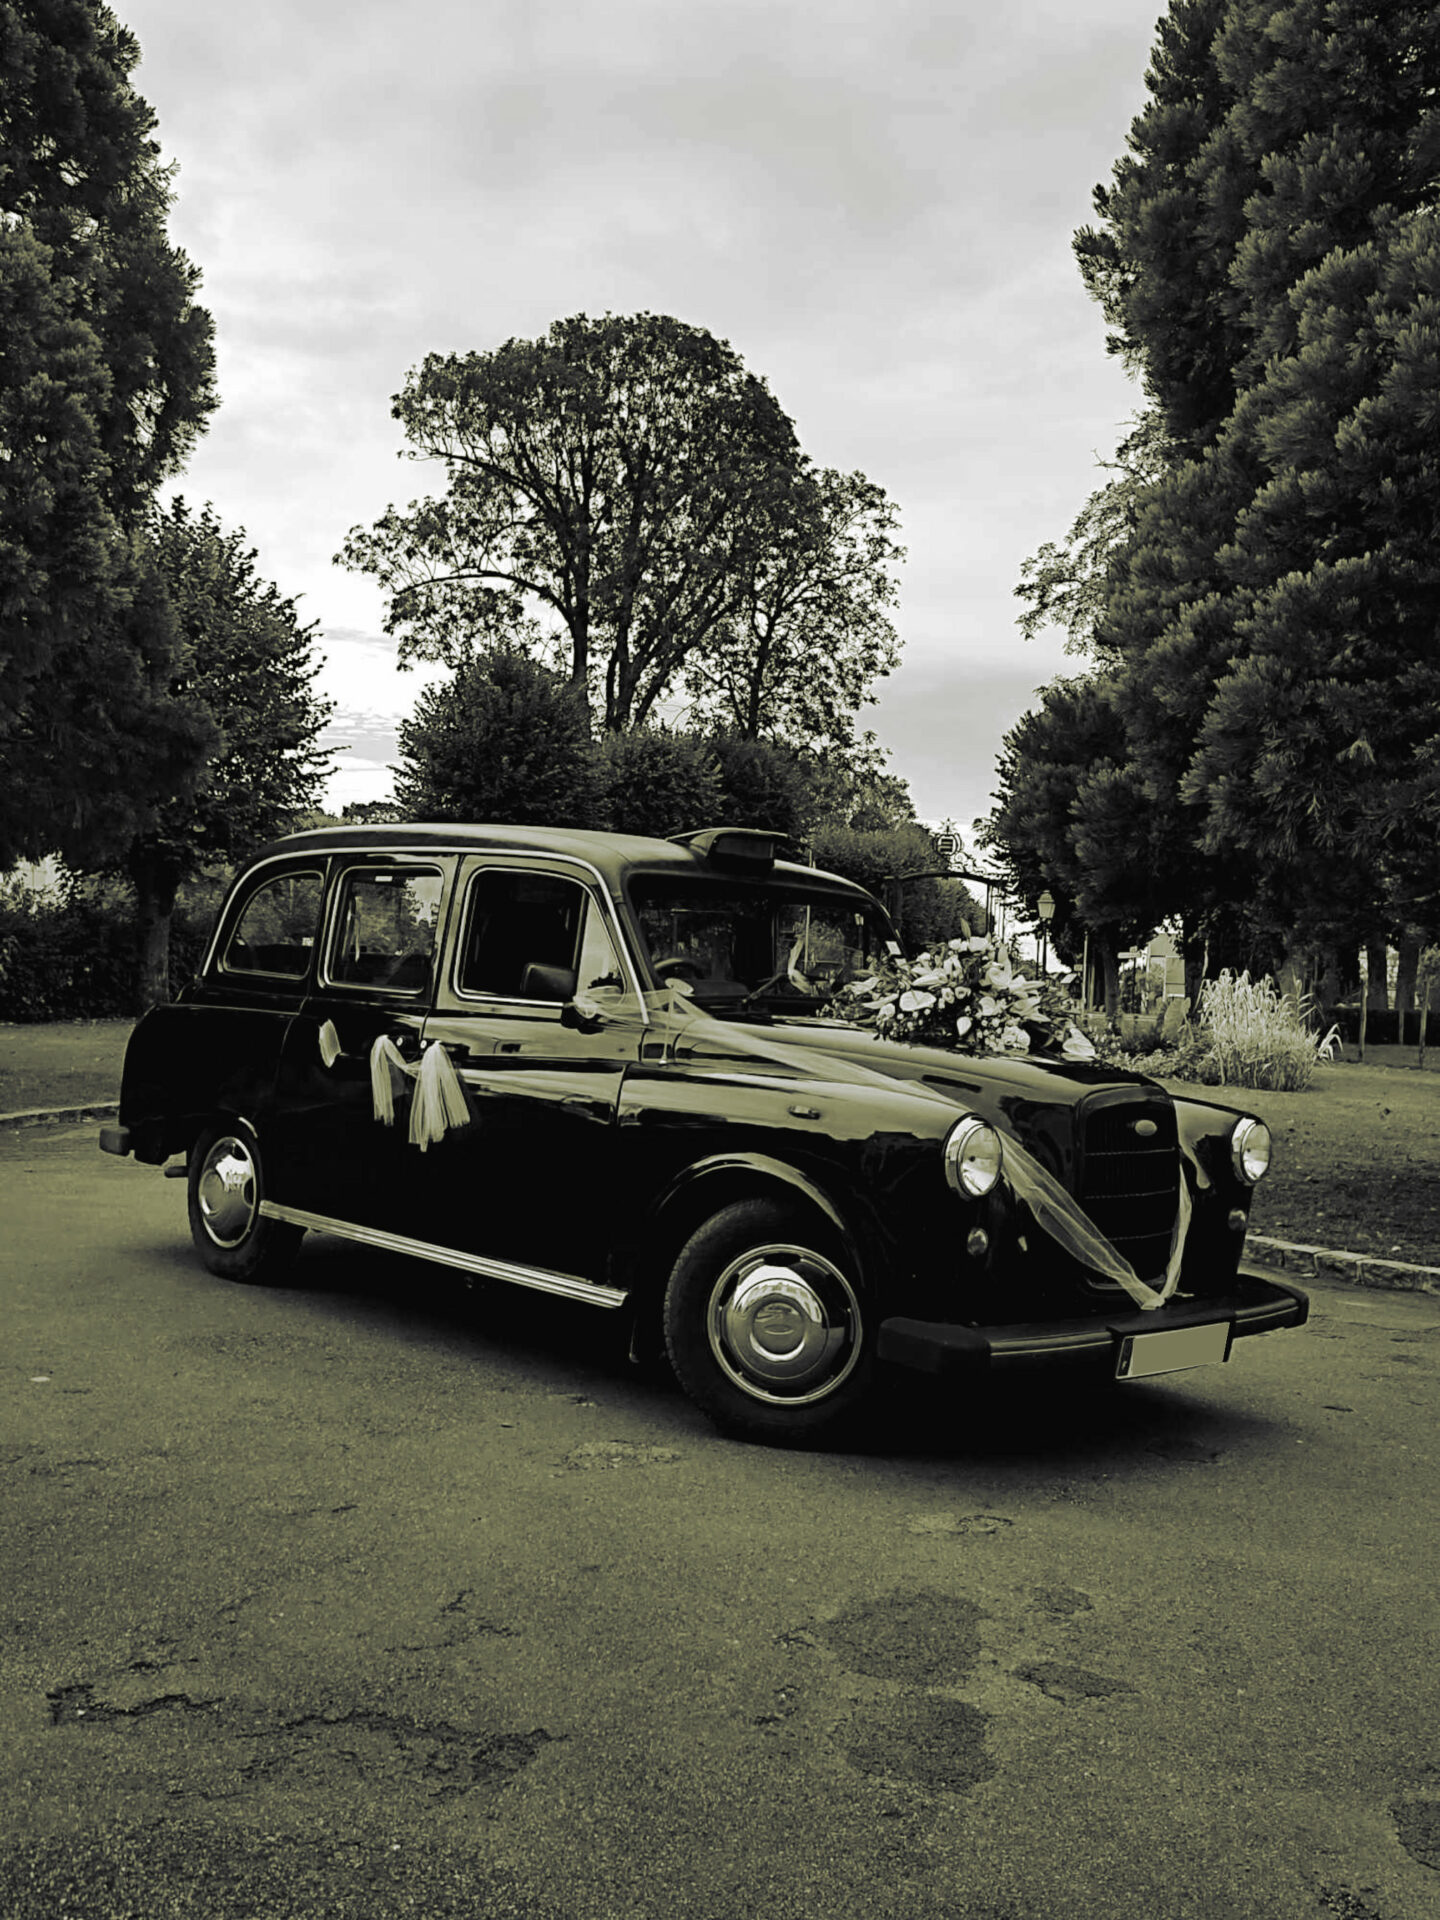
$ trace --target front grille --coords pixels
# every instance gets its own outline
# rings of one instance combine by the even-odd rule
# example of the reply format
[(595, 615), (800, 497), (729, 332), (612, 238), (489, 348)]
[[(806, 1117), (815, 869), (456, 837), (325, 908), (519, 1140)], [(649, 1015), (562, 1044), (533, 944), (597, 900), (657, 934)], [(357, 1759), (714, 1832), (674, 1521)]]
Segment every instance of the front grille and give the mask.
[(1169, 1258), (1179, 1198), (1179, 1173), (1176, 1123), (1173, 1106), (1165, 1099), (1128, 1099), (1122, 1104), (1083, 1106), (1079, 1116), (1078, 1199), (1087, 1215), (1144, 1280), (1152, 1281), (1163, 1275)]

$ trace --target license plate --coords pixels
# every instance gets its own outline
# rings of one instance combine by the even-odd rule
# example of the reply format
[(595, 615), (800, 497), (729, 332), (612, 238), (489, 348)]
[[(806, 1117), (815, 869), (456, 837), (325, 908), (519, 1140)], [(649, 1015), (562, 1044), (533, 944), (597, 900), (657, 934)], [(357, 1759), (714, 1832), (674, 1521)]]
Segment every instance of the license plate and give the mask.
[(1142, 1378), (1226, 1361), (1232, 1328), (1227, 1320), (1198, 1326), (1161, 1330), (1122, 1338), (1117, 1356), (1116, 1377), (1120, 1379)]

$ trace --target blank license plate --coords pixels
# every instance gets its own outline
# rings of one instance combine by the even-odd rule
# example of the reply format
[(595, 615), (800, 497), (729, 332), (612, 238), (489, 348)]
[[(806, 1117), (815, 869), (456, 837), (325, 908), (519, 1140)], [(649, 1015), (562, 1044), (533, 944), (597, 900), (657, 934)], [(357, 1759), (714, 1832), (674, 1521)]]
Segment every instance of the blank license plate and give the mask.
[(1231, 1330), (1229, 1322), (1217, 1323), (1138, 1334), (1121, 1339), (1116, 1367), (1116, 1377), (1120, 1379), (1141, 1378), (1226, 1361)]

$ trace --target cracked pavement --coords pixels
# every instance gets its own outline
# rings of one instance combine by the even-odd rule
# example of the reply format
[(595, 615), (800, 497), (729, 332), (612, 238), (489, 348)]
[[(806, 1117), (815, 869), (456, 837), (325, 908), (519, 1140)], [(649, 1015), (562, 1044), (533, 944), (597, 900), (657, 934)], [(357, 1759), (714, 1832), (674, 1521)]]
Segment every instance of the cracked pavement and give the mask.
[(593, 1318), (503, 1291), (455, 1295), (430, 1270), (316, 1241), (293, 1293), (226, 1287), (191, 1261), (177, 1185), (98, 1155), (91, 1130), (0, 1139), (0, 1289), (7, 1335), (0, 1379), (0, 1805), (0, 1914), (10, 1920), (365, 1920), (462, 1915), (468, 1920), (741, 1920), (1060, 1920), (1425, 1920), (1440, 1913), (1440, 1635), (1433, 1600), (1440, 1302), (1316, 1286), (1310, 1328), (1242, 1346), (1230, 1366), (1094, 1397), (1025, 1382), (955, 1410), (903, 1394), (854, 1452), (788, 1454), (721, 1441), (673, 1388), (636, 1373)]

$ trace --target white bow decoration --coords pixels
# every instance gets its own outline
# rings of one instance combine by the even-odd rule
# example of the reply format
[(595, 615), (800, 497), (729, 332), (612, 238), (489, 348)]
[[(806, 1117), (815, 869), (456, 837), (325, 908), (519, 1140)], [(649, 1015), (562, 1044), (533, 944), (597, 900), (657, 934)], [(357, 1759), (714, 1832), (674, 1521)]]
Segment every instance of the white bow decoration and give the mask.
[(423, 1152), (451, 1128), (466, 1125), (471, 1117), (465, 1093), (443, 1044), (432, 1043), (414, 1065), (406, 1061), (387, 1034), (377, 1037), (371, 1050), (370, 1063), (374, 1118), (383, 1125), (393, 1125), (395, 1091), (409, 1078), (416, 1082), (411, 1106), (408, 1138)]

